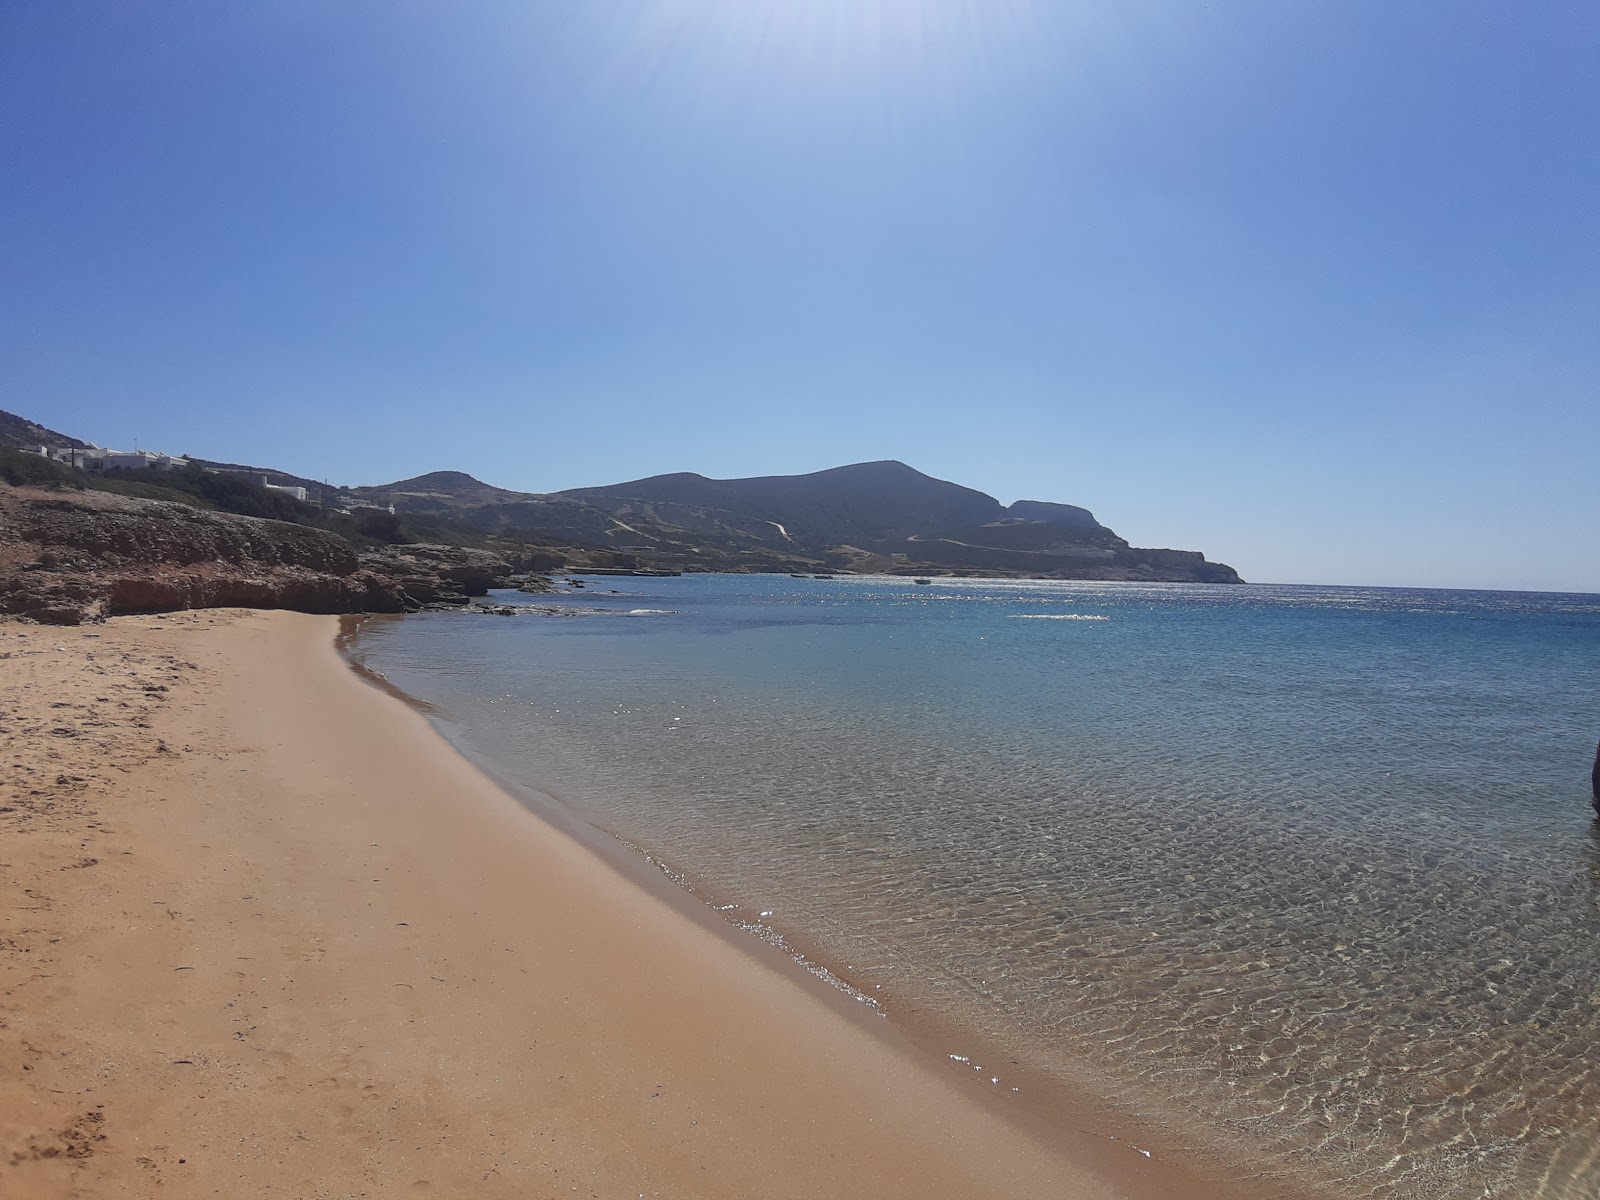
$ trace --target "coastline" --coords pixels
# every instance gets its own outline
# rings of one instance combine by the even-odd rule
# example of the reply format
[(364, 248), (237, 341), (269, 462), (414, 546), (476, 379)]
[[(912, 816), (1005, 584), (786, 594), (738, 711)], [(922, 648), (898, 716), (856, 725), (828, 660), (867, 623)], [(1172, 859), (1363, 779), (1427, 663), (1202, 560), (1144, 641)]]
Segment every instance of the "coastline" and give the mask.
[[(923, 1004), (920, 997), (881, 989), (805, 931), (778, 922), (751, 922), (749, 895), (709, 887), (692, 869), (610, 827), (603, 814), (545, 782), (514, 773), (477, 743), (453, 714), (409, 692), (371, 664), (361, 650), (361, 633), (369, 625), (406, 620), (401, 615), (373, 614), (341, 616), (337, 645), (348, 666), (366, 682), (421, 715), (438, 737), (543, 823), (574, 840), (626, 880), (745, 955), (782, 974), (896, 1054), (908, 1057), (941, 1083), (1071, 1161), (1085, 1163), (1132, 1188), (1130, 1194), (1201, 1200), (1332, 1200), (1319, 1181), (1253, 1160), (1246, 1144), (1223, 1148), (1208, 1137), (1215, 1132), (1194, 1114), (1149, 1111), (1138, 1099), (1111, 1099), (1112, 1087), (1089, 1062), (1069, 1077), (1035, 1068), (1010, 1047)], [(995, 1070), (1004, 1076), (1002, 1088), (989, 1087)]]
[(15, 782), (6, 789), (8, 926), (0, 952), (0, 1047), (16, 1066), (0, 1085), (0, 1179), (31, 1196), (180, 1193), (334, 1195), (416, 1188), (512, 1196), (587, 1190), (607, 1195), (1203, 1197), (1213, 1190), (1122, 1151), (1062, 1153), (830, 1004), (801, 970), (734, 945), (529, 811), (457, 752), (416, 711), (360, 679), (336, 651), (334, 617), (212, 610), (73, 629), (4, 625), (6, 728)]

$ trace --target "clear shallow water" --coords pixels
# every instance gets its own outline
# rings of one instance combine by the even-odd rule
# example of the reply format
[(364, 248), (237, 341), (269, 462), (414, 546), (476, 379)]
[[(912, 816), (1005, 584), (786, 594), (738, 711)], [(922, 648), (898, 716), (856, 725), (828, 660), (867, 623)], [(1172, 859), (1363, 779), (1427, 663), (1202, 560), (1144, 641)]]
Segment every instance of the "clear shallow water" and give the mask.
[(458, 740), (501, 772), (546, 790), (686, 874), (698, 891), (804, 943), (865, 994), (930, 1012), (1025, 1064), (1149, 1117), (1173, 1138), (1259, 1171), (1349, 1196), (1575, 1198), (1600, 1194), (1600, 843), (1591, 829), (1587, 769), (1600, 728), (1600, 597), (1342, 588), (867, 580), (692, 576), (598, 581), (571, 601), (614, 613), (562, 619), (429, 615), (369, 626), (359, 652), (400, 687), (441, 707)]

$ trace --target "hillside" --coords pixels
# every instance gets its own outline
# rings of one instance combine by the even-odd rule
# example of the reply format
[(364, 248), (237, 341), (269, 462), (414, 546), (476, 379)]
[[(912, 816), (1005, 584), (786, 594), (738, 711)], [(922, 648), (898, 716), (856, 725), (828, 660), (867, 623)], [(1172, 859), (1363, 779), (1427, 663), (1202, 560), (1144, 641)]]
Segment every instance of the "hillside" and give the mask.
[(377, 487), (359, 487), (344, 489), (348, 494), (373, 502), (394, 503), (411, 511), (440, 511), (528, 500), (528, 495), (489, 485), (464, 472), (445, 470), (429, 473)]
[[(399, 542), (422, 540), (499, 548), (543, 547), (575, 566), (650, 566), (706, 571), (841, 571), (1154, 581), (1240, 582), (1234, 570), (1195, 551), (1132, 547), (1084, 507), (1027, 499), (1008, 506), (980, 491), (935, 478), (895, 460), (859, 463), (798, 475), (719, 479), (683, 472), (543, 494), (500, 488), (457, 470), (440, 470), (382, 485), (337, 488), (280, 470), (194, 460), (201, 467), (269, 476), (273, 482), (306, 486), (321, 523), (359, 539)], [(26, 446), (84, 444), (10, 414), (0, 414), (0, 433)], [(354, 517), (334, 512), (355, 505)]]
[(1008, 507), (983, 492), (929, 476), (895, 460), (845, 465), (802, 475), (720, 479), (684, 472), (540, 495), (499, 489), (459, 472), (441, 472), (353, 492), (374, 503), (394, 504), (398, 512), (447, 512), (456, 522), (504, 537), (535, 536), (612, 551), (686, 569), (828, 570), (1238, 583), (1232, 567), (1207, 561), (1200, 552), (1133, 548), (1084, 507), (1025, 499)]
[(998, 502), (984, 493), (932, 478), (896, 460), (844, 466), (802, 475), (722, 480), (686, 473), (659, 476), (610, 486), (569, 490), (561, 495), (607, 509), (637, 501), (662, 502), (673, 506), (737, 514), (782, 527), (779, 534), (790, 541), (819, 546), (900, 538), (922, 531), (979, 524), (1005, 515)]
[(19, 415), (0, 410), (0, 448), (35, 450), (42, 445), (57, 449), (82, 449), (88, 447), (88, 443), (47, 428)]
[(415, 606), (397, 579), (364, 569), (354, 547), (334, 533), (295, 524), (197, 509), (187, 505), (70, 487), (15, 487), (0, 482), (0, 612), (55, 624), (79, 624), (109, 615), (221, 606), (284, 608), (323, 613), (398, 611)]

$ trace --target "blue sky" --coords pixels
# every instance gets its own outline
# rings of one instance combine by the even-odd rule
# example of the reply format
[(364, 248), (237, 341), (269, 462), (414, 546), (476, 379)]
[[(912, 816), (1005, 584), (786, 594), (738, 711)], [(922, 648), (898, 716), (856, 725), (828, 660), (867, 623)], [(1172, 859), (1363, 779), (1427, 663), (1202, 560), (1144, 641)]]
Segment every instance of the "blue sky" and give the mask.
[(126, 3), (8, 0), (0, 15), (0, 406), (95, 441), (268, 464), (337, 482), (372, 484), (444, 467), (535, 492), (686, 469), (718, 476), (799, 472), (888, 457), (1000, 496), (1083, 503), (1136, 544), (1202, 549), (1256, 580), (1600, 590), (1600, 6), (1581, 3), (927, 0)]

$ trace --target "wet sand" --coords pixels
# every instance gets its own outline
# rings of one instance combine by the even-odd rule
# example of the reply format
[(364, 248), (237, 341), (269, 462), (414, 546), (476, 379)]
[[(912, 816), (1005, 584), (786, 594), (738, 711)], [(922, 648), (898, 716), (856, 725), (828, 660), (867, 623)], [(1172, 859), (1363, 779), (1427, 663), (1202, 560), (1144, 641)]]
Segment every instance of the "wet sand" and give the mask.
[(200, 612), (63, 629), (0, 623), (0, 913), (0, 1194), (34, 1197), (201, 1195), (331, 1197), (442, 1193), (494, 1197), (1184, 1197), (1204, 1194), (1162, 1165), (1074, 1144), (1049, 1145), (972, 1087), (954, 1084), (788, 961), (738, 945), (525, 808), (449, 747), (416, 711), (357, 677), (335, 651), (336, 619), (284, 613)]

